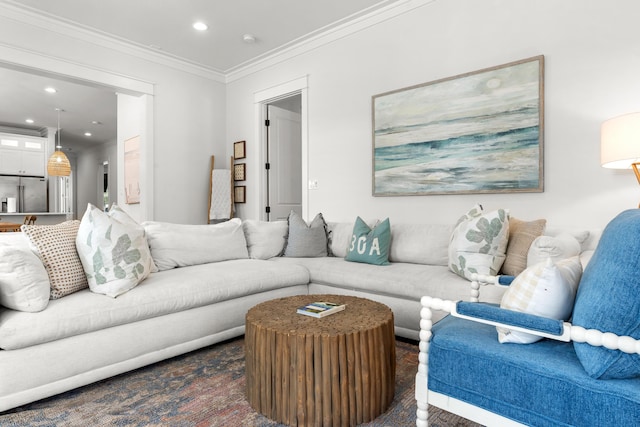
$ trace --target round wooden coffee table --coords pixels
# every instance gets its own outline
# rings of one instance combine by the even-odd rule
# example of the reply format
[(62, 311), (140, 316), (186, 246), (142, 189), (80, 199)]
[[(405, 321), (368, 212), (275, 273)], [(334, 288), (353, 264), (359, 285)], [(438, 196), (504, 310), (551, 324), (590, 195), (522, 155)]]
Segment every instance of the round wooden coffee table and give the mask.
[[(262, 303), (249, 310), (246, 316), (245, 346), (247, 399), (254, 409), (277, 422), (295, 426), (320, 425), (331, 426), (355, 425), (373, 420), (387, 409), (394, 397), (396, 360), (393, 312), (383, 304), (362, 298), (338, 295), (305, 295), (276, 299)], [(328, 301), (347, 305), (345, 310), (322, 318), (315, 318), (295, 313), (297, 308), (316, 301)]]

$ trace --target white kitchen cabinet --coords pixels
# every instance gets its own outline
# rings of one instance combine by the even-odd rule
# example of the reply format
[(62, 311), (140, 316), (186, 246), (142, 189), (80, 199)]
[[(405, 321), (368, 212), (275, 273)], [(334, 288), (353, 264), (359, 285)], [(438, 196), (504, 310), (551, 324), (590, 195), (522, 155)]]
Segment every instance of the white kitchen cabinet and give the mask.
[(46, 138), (7, 134), (0, 134), (0, 174), (11, 175), (36, 176), (45, 176), (45, 160)]

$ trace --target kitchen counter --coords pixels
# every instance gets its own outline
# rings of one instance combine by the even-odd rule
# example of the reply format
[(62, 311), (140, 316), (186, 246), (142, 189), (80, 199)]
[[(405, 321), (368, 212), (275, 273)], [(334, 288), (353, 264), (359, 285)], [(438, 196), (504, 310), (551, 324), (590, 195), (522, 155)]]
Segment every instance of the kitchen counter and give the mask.
[(25, 215), (35, 215), (37, 218), (35, 225), (48, 225), (57, 224), (73, 218), (73, 213), (38, 212), (20, 212), (14, 213), (0, 212), (0, 222), (8, 222), (23, 223)]

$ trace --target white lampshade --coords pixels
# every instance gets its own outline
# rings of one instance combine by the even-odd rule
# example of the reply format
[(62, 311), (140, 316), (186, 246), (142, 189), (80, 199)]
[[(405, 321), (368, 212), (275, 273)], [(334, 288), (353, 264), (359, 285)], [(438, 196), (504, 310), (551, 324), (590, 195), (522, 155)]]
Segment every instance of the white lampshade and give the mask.
[(623, 169), (631, 168), (632, 164), (640, 161), (640, 112), (627, 114), (607, 120), (601, 125), (601, 165), (606, 168)]

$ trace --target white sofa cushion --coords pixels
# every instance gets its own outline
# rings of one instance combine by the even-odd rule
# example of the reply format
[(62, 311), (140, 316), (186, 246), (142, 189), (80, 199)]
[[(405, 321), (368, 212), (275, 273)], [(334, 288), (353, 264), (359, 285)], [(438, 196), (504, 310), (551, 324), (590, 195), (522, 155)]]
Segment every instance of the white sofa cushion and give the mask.
[(49, 278), (42, 262), (30, 249), (23, 247), (15, 247), (0, 245), (0, 305), (14, 310), (30, 312), (37, 312), (46, 308), (49, 302), (50, 290)]
[(153, 260), (159, 271), (180, 267), (216, 262), (227, 260), (248, 258), (247, 246), (241, 220), (235, 218), (228, 221), (213, 225), (188, 225), (149, 221), (143, 223)]
[(131, 217), (114, 203), (108, 213), (104, 212), (93, 205), (89, 203), (81, 221), (76, 240), (76, 245), (91, 291), (112, 297), (116, 297), (134, 287), (148, 276), (153, 265), (149, 248), (143, 227), (135, 222)]
[(447, 249), (453, 228), (452, 226), (448, 225), (416, 224), (391, 224), (391, 240), (389, 260), (392, 262), (401, 262), (421, 264), (447, 266), (448, 260), (448, 254)]
[(249, 256), (251, 259), (267, 259), (281, 255), (283, 251), (288, 230), (288, 225), (286, 221), (275, 221), (271, 222), (254, 220), (244, 220), (243, 225)]
[[(300, 265), (284, 266), (271, 261), (243, 259), (204, 264), (152, 273), (148, 278), (133, 289), (114, 299), (93, 293), (87, 289), (68, 296), (60, 300), (50, 301), (48, 308), (36, 314), (0, 309), (0, 348), (7, 350), (21, 348), (151, 318), (233, 299), (248, 295), (258, 294), (293, 286), (307, 285), (309, 281), (309, 271)], [(118, 346), (116, 342), (108, 344)]]
[[(334, 257), (308, 258), (291, 258), (279, 257), (270, 260), (278, 264), (291, 264), (302, 265), (308, 269), (311, 283), (330, 285), (336, 288), (361, 291), (373, 295), (384, 295), (407, 299), (418, 302), (422, 296), (429, 295), (443, 297), (454, 300), (468, 300), (471, 295), (471, 289), (469, 281), (456, 275), (449, 270), (447, 266), (414, 264), (410, 263), (392, 263), (383, 267), (373, 266), (362, 263), (349, 262), (342, 258)], [(482, 290), (481, 297), (482, 301), (499, 303), (505, 288), (495, 287), (486, 287)]]

